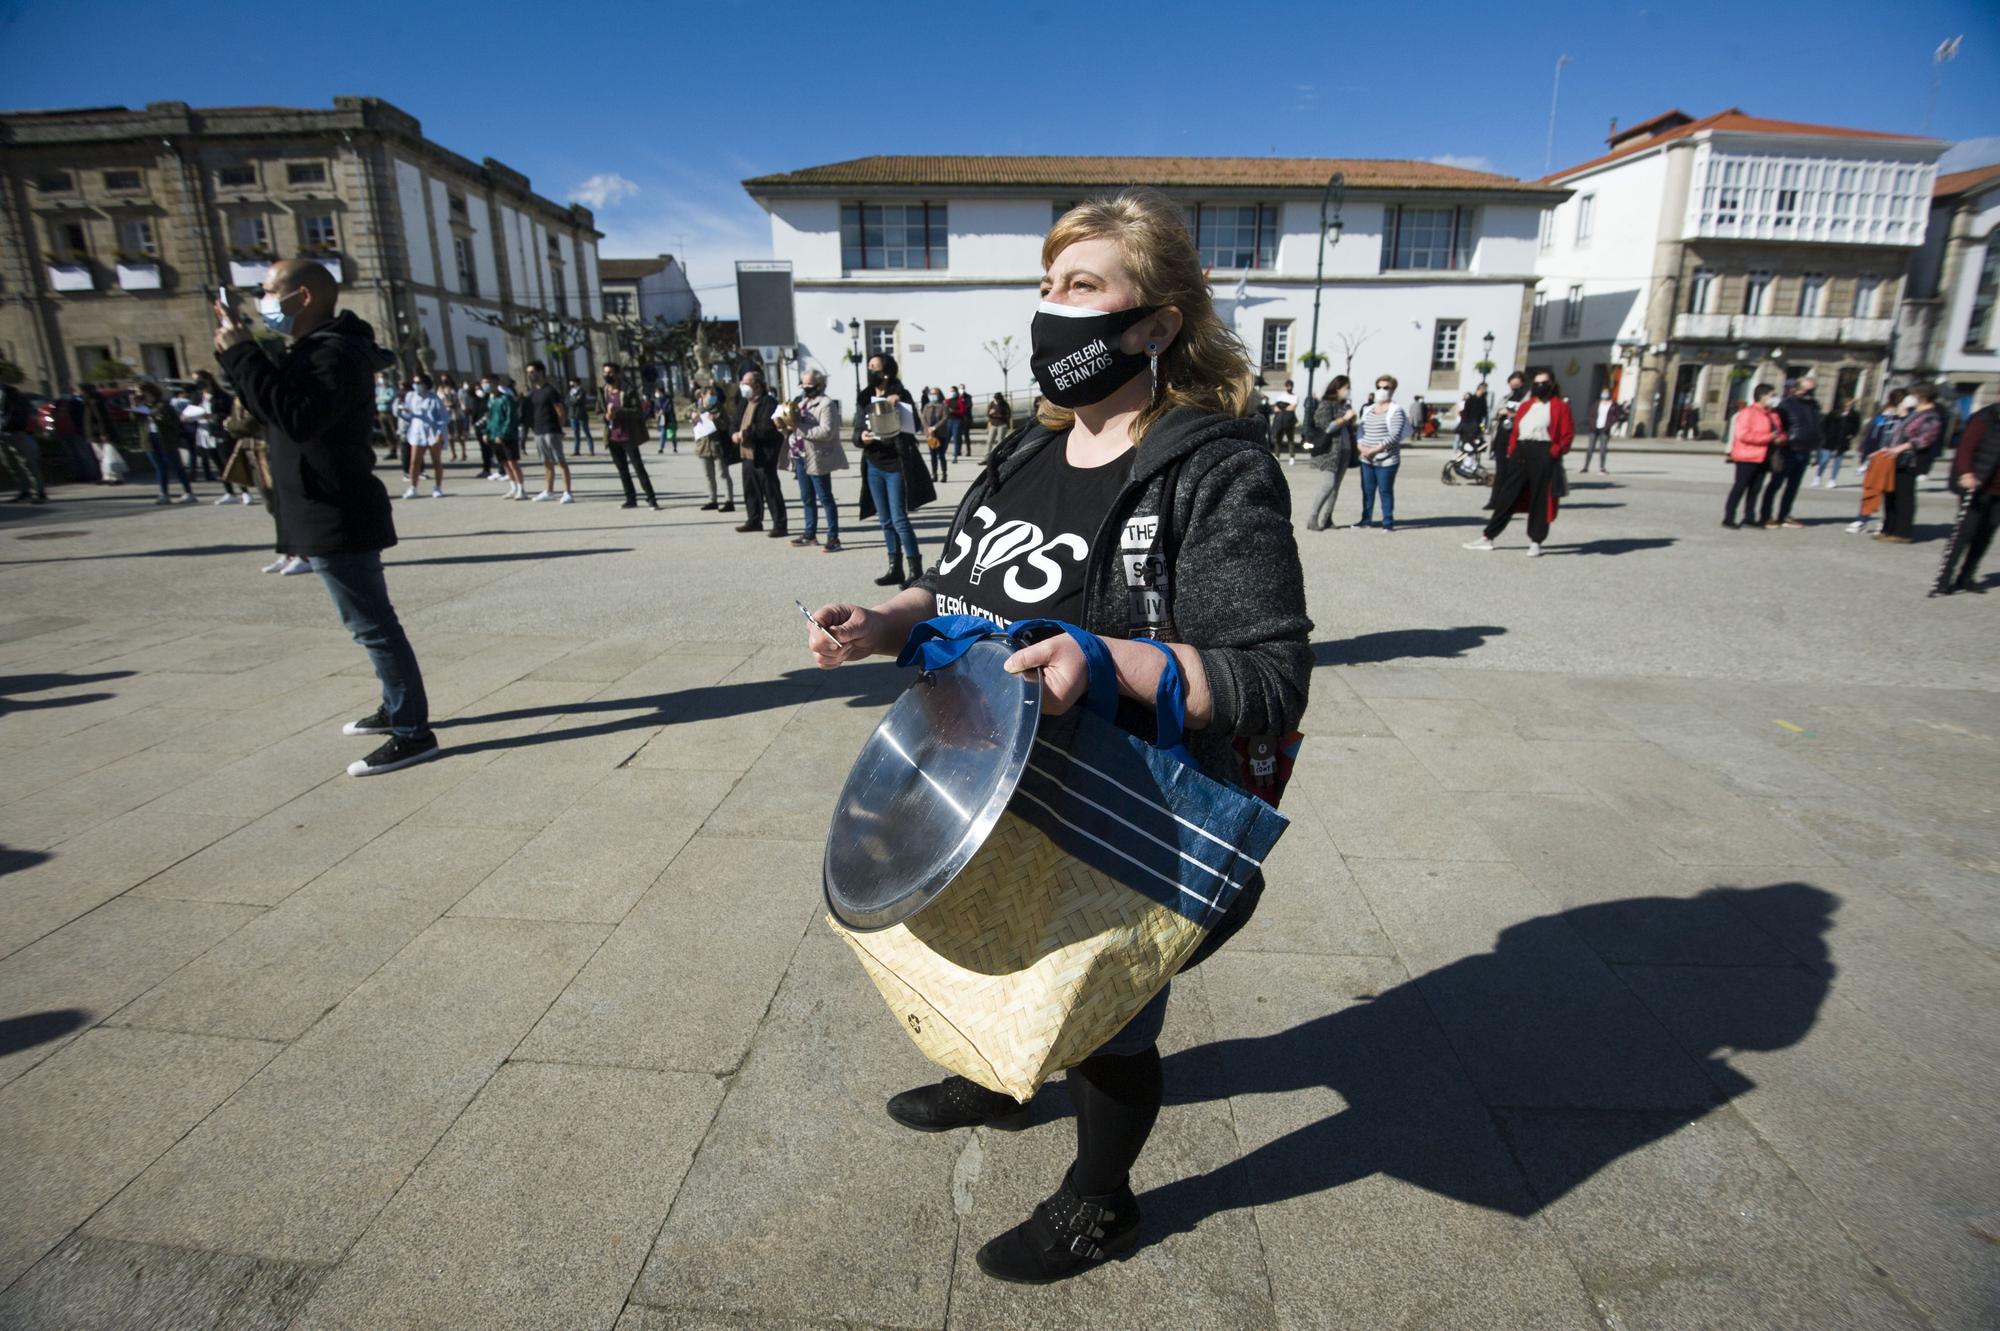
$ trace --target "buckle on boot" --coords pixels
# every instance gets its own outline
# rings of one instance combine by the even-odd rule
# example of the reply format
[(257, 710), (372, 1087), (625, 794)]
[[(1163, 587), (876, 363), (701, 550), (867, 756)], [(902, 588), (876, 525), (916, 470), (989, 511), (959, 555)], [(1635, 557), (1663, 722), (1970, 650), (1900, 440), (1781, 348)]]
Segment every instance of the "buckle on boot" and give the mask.
[(1087, 1260), (1096, 1260), (1104, 1256), (1103, 1251), (1088, 1235), (1078, 1234), (1072, 1238), (1067, 1246), (1071, 1253)]

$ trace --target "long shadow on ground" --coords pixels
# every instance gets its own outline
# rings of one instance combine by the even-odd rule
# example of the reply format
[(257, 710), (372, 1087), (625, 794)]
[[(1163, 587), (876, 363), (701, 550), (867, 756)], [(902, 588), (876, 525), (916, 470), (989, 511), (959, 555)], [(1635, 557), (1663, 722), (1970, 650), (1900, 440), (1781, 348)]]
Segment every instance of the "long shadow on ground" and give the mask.
[(1505, 627), (1488, 625), (1433, 629), (1406, 629), (1363, 634), (1351, 638), (1312, 644), (1315, 666), (1378, 664), (1406, 660), (1438, 660), (1462, 658), (1483, 644), (1487, 638), (1507, 633)]

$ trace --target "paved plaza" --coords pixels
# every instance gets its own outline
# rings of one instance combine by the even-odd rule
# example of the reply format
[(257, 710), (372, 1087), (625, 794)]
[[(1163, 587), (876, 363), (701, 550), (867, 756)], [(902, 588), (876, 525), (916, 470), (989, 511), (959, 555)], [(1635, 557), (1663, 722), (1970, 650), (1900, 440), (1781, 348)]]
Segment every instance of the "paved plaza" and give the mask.
[[(62, 487), (49, 507), (0, 515), (0, 1327), (33, 1331), (475, 1328), (1436, 1328), (1440, 1331), (1987, 1328), (2000, 1323), (2000, 605), (1977, 595), (1925, 600), (1951, 501), (1927, 492), (1911, 548), (1845, 534), (1857, 491), (1804, 491), (1802, 532), (1720, 530), (1727, 470), (1713, 452), (1615, 455), (1613, 476), (1578, 478), (1543, 559), (1525, 560), (1519, 523), (1492, 554), (1467, 553), (1484, 491), (1442, 487), (1433, 449), (1402, 468), (1398, 531), (1301, 532), (1317, 656), (1305, 742), (1262, 909), (1241, 938), (1175, 986), (1165, 1035), (1167, 1106), (1135, 1173), (1147, 1241), (1131, 1258), (1043, 1291), (987, 1281), (972, 1254), (1055, 1186), (1074, 1144), (1061, 1082), (1045, 1090), (1026, 1131), (913, 1135), (884, 1116), (886, 1095), (934, 1075), (822, 918), (817, 865), (836, 790), (862, 740), (905, 681), (890, 664), (813, 671), (792, 600), (861, 599), (884, 564), (879, 533), (853, 524), (837, 557), (727, 530), (734, 517), (700, 512), (692, 455), (650, 458), (666, 511), (621, 510), (607, 463), (583, 460), (576, 505), (510, 503), (460, 470), (446, 500), (399, 502), (389, 583), (424, 664), (444, 758), (368, 781), (341, 774), (375, 742), (338, 733), (377, 693), (316, 578), (260, 576), (271, 528), (261, 508), (154, 508), (151, 488)], [(949, 516), (945, 502), (919, 516), (928, 559)], [(1302, 510), (1317, 473), (1287, 467)]]

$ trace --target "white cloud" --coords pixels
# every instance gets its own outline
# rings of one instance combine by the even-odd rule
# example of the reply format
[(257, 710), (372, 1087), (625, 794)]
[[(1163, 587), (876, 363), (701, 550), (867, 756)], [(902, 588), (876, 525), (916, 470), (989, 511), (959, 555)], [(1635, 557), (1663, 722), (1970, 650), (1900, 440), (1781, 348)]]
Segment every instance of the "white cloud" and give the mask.
[(638, 184), (619, 174), (614, 172), (594, 174), (571, 190), (569, 196), (571, 200), (583, 203), (596, 212), (635, 196), (640, 192)]
[(1498, 173), (1498, 169), (1491, 159), (1483, 155), (1441, 154), (1425, 159), (1432, 164), (1488, 173)]
[(1944, 153), (1938, 163), (1938, 172), (1943, 173), (1966, 170), (2000, 161), (2000, 136), (1986, 136), (1961, 141), (1955, 144)]

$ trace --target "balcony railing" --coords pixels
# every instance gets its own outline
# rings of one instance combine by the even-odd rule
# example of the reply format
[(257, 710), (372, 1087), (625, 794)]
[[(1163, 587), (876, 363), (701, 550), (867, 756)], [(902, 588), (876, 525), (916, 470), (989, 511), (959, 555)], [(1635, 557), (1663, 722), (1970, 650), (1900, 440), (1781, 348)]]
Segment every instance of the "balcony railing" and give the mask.
[(51, 289), (61, 292), (91, 291), (95, 289), (95, 276), (89, 262), (80, 260), (51, 261), (46, 270)]
[(1890, 336), (1893, 320), (1814, 316), (1697, 314), (1685, 313), (1675, 316), (1674, 337), (1687, 340), (1734, 340), (1785, 343), (1886, 343)]

